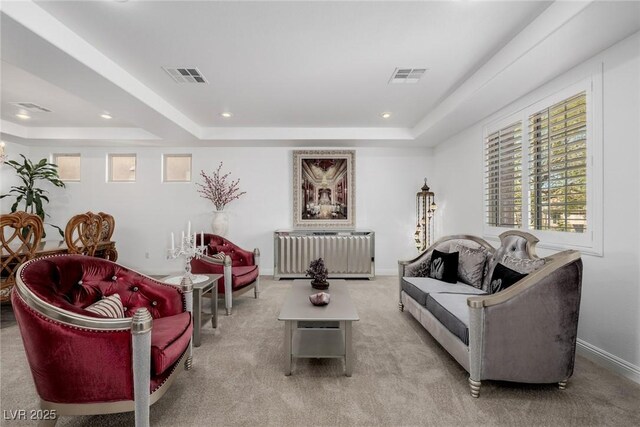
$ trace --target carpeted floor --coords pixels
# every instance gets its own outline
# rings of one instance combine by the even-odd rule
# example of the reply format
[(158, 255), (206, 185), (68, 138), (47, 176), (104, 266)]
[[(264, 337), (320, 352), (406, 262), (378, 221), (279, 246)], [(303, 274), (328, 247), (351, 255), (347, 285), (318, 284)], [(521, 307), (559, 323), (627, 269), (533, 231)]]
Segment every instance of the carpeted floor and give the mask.
[[(248, 426), (279, 425), (287, 426), (334, 425), (598, 425), (625, 426), (640, 425), (640, 385), (618, 376), (581, 357), (577, 358), (575, 372), (565, 392), (552, 385), (536, 385), (484, 382), (479, 399), (470, 398), (466, 373), (409, 314), (397, 311), (397, 278), (380, 277), (373, 281), (348, 281), (361, 320), (354, 324), (354, 342), (356, 357), (353, 376), (349, 378), (342, 376), (343, 362), (337, 359), (297, 361), (292, 377), (283, 376), (283, 325), (276, 317), (291, 281), (262, 280), (263, 290), (258, 301), (247, 295), (237, 298), (232, 317), (220, 316), (218, 329), (214, 331), (209, 324), (203, 330), (202, 346), (194, 350), (194, 369), (181, 373), (165, 396), (151, 408), (151, 424), (157, 426), (244, 425)], [(3, 411), (36, 408), (37, 398), (16, 325), (7, 309), (3, 307), (1, 336), (1, 407)], [(59, 426), (117, 426), (134, 424), (132, 413), (89, 417), (60, 417)], [(3, 420), (2, 425), (28, 425), (28, 423)]]

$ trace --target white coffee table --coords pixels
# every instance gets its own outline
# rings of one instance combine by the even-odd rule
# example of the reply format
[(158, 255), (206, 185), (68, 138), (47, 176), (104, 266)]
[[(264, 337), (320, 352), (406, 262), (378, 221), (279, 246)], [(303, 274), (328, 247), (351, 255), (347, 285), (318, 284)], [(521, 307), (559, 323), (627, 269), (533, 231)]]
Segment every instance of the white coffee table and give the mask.
[(345, 376), (351, 376), (353, 366), (352, 321), (358, 321), (359, 317), (348, 290), (347, 283), (343, 280), (329, 280), (331, 286), (325, 291), (331, 295), (331, 302), (325, 306), (313, 306), (309, 300), (309, 295), (320, 292), (310, 286), (310, 280), (294, 280), (287, 295), (278, 319), (285, 322), (284, 352), (285, 356), (285, 375), (291, 375), (293, 358), (344, 358), (345, 364)]

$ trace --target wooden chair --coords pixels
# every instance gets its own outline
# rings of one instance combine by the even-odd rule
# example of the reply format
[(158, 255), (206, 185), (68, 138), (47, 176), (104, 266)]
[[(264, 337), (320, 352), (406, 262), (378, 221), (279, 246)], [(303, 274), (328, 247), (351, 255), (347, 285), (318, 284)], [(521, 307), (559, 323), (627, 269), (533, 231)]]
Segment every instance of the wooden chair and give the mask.
[[(102, 212), (97, 213), (102, 219), (102, 232), (100, 238), (100, 242), (103, 243), (110, 242), (112, 238), (114, 232), (115, 226), (115, 220), (113, 216), (109, 214)], [(104, 249), (102, 256), (104, 258), (115, 262), (118, 258), (118, 254), (115, 246), (109, 246)]]
[(39, 216), (20, 211), (10, 214), (6, 214), (0, 215), (0, 226), (1, 232), (0, 237), (2, 245), (0, 297), (0, 302), (4, 303), (10, 301), (11, 290), (15, 284), (15, 275), (19, 266), (26, 261), (33, 258), (38, 247), (44, 231), (43, 222)]
[(97, 248), (101, 240), (103, 232), (103, 217), (88, 211), (87, 213), (73, 216), (69, 221), (65, 230), (65, 241), (68, 248), (68, 253), (73, 254), (81, 254), (90, 256), (94, 256)]

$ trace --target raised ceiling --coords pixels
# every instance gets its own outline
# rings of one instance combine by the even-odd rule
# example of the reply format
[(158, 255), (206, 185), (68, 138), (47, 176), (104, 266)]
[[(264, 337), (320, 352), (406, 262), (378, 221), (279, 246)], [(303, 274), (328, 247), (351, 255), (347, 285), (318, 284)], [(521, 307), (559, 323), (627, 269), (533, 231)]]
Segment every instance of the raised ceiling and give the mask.
[[(469, 108), (469, 102), (478, 97), (503, 96), (495, 86), (520, 64), (545, 49), (568, 50), (562, 61), (541, 72), (531, 70), (538, 78), (522, 75), (521, 80), (548, 79), (640, 29), (640, 6), (636, 3), (471, 2), (306, 2), (102, 1), (80, 2), (56, 1), (3, 2), (2, 24), (2, 101), (3, 139), (12, 136), (30, 144), (52, 140), (174, 144), (288, 144), (364, 145), (372, 143), (403, 145), (431, 145), (494, 111), (476, 112), (451, 120), (456, 111)], [(209, 84), (176, 84), (161, 67), (198, 67)], [(28, 124), (14, 117), (11, 100), (35, 102), (53, 109), (55, 113), (34, 113)], [(387, 84), (396, 67), (429, 68), (418, 84)], [(566, 45), (573, 33), (558, 29), (578, 29), (598, 22), (577, 50)], [(105, 110), (115, 117), (107, 123), (98, 117)], [(224, 110), (234, 113), (228, 120), (219, 116)], [(380, 116), (386, 111), (393, 113), (388, 120)]]

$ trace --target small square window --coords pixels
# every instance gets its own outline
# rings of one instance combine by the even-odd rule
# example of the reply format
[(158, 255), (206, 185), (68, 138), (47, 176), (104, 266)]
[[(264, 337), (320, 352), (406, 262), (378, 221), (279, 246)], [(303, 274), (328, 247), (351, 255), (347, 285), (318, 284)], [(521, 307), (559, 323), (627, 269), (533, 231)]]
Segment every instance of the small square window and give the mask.
[(135, 182), (136, 178), (136, 154), (109, 154), (108, 171), (108, 182)]
[(191, 162), (192, 158), (191, 154), (164, 154), (163, 171), (163, 182), (191, 182)]
[(58, 175), (61, 180), (67, 182), (79, 182), (81, 179), (81, 154), (68, 154), (53, 154), (53, 163), (58, 166)]

